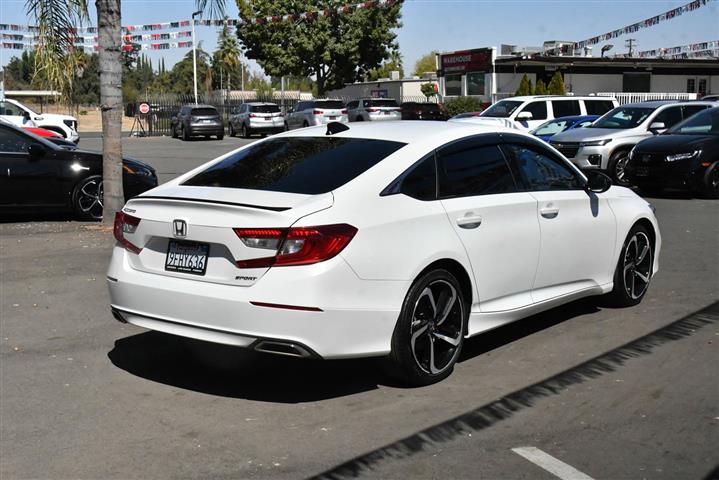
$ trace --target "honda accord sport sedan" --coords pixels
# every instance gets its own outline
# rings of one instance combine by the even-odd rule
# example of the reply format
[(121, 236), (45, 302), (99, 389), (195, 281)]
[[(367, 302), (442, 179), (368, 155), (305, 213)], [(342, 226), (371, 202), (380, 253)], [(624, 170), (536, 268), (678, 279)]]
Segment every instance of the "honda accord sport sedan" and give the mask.
[(651, 205), (626, 188), (613, 186), (607, 176), (595, 171), (588, 178), (550, 146), (528, 134), (482, 126), (430, 121), (418, 122), (330, 124), (277, 135), (233, 151), (129, 201), (115, 221), (116, 244), (107, 276), (113, 314), (117, 320), (172, 334), (280, 354), (327, 359), (387, 355), (392, 370), (411, 385), (437, 382), (450, 374), (466, 338), (581, 297), (605, 294), (614, 305), (631, 306), (641, 302), (657, 269), (661, 237)]

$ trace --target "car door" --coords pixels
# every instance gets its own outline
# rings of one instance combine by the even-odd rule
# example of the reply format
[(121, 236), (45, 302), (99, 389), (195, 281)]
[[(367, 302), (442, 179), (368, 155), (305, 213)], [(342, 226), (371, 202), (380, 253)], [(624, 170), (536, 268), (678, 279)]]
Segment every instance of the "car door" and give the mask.
[[(49, 147), (44, 146), (27, 134), (10, 127), (0, 125), (0, 185), (0, 205), (6, 206), (17, 205), (57, 205), (67, 203), (67, 197), (63, 193), (59, 177), (59, 171), (62, 162), (56, 159)], [(33, 145), (44, 150), (46, 155), (38, 156), (31, 156), (28, 149)]]
[(515, 135), (505, 134), (503, 149), (518, 171), (526, 190), (537, 202), (535, 216), (541, 235), (541, 246), (535, 279), (532, 289), (532, 300), (537, 303), (599, 285), (611, 282), (614, 269), (614, 250), (616, 239), (616, 220), (604, 194), (588, 193), (584, 188), (585, 181), (573, 167), (547, 147)]
[(498, 145), (501, 140), (497, 134), (473, 137), (453, 143), (437, 151), (438, 193), (453, 228), (463, 244), (470, 260), (478, 291), (481, 312), (505, 311), (526, 306), (532, 303), (531, 292), (540, 249), (540, 233), (536, 216), (537, 202), (530, 193), (518, 190), (514, 176)]

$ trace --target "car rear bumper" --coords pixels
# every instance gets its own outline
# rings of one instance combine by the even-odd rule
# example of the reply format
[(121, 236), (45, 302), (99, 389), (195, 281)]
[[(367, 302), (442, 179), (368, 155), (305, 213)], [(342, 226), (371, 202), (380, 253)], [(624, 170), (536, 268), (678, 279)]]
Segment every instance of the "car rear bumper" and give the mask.
[[(309, 356), (324, 358), (342, 358), (385, 355), (390, 351), (391, 338), (403, 299), (409, 286), (407, 281), (370, 281), (359, 279), (341, 257), (310, 266), (272, 268), (251, 287), (218, 284), (187, 278), (168, 277), (132, 269), (128, 260), (129, 253), (116, 245), (107, 276), (111, 307), (123, 321), (142, 327), (206, 341), (259, 349), (271, 342), (297, 346)], [(301, 310), (297, 308), (311, 308), (315, 310)]]
[(284, 121), (275, 122), (277, 121), (270, 122), (264, 121), (261, 122), (257, 121), (250, 121), (249, 126), (253, 131), (269, 131), (276, 132), (284, 130)]
[(401, 114), (397, 113), (399, 114), (391, 114), (387, 115), (381, 114), (371, 114), (368, 116), (370, 121), (397, 121), (402, 119)]
[(216, 124), (191, 124), (187, 132), (191, 135), (211, 135), (224, 134), (224, 126)]

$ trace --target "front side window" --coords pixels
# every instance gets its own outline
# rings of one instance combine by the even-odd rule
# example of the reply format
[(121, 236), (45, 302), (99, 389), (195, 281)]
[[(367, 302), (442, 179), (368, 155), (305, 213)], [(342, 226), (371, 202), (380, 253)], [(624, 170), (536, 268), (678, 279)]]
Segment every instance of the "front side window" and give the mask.
[(438, 152), (437, 168), (438, 172), (440, 198), (449, 198), (515, 192), (516, 186), (511, 171), (501, 151), (496, 145), (472, 146), (470, 142), (461, 142)]
[(329, 137), (286, 137), (272, 139), (254, 144), (233, 154), (186, 180), (182, 185), (261, 190), (314, 195), (329, 192), (347, 183), (384, 159), (405, 145), (404, 143), (370, 139)]
[(547, 107), (545, 101), (536, 101), (528, 104), (520, 113), (525, 112), (530, 112), (532, 115), (532, 120), (543, 120), (547, 118)]
[(580, 177), (568, 166), (561, 161), (539, 147), (516, 144), (509, 144), (504, 147), (519, 169), (523, 176), (529, 191), (575, 190), (583, 188), (583, 183)]
[(575, 100), (561, 100), (557, 101), (551, 101), (554, 115), (555, 118), (580, 115), (581, 113), (580, 108), (579, 101)]
[(35, 143), (29, 136), (16, 132), (9, 128), (0, 128), (0, 152), (23, 153), (27, 153), (29, 146)]
[(646, 120), (655, 109), (648, 107), (617, 107), (598, 119), (591, 127), (594, 128), (621, 129), (627, 129), (636, 127)]
[(13, 104), (9, 102), (0, 102), (0, 112), (2, 112), (2, 115), (13, 116), (24, 116), (25, 114), (24, 110)]
[(649, 127), (651, 127), (651, 123), (655, 123), (658, 122), (663, 123), (665, 128), (669, 128), (681, 122), (682, 118), (681, 111), (681, 107), (670, 107), (672, 108), (667, 108), (657, 114), (655, 118), (650, 123)]
[(461, 79), (461, 75), (445, 75), (445, 96), (462, 96)]

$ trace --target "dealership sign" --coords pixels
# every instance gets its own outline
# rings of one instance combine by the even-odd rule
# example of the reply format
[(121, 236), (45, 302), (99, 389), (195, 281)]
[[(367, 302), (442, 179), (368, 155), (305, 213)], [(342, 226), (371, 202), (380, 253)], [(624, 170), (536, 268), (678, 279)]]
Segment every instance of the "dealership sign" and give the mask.
[(487, 48), (461, 51), (440, 55), (440, 62), (442, 74), (464, 73), (478, 71), (488, 71), (491, 69), (492, 55), (492, 50)]

